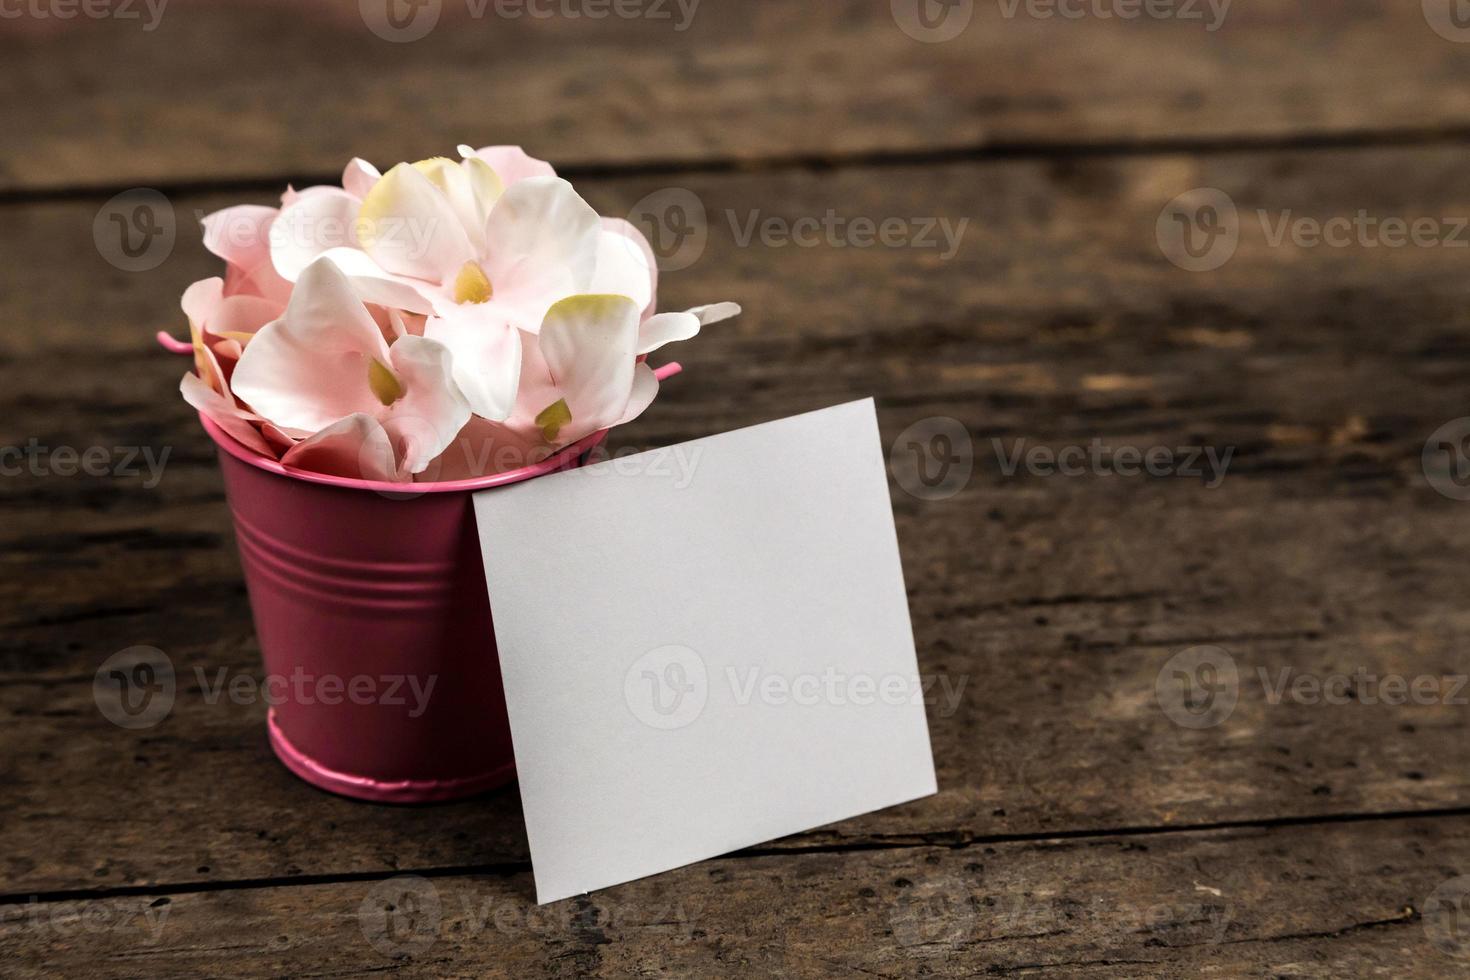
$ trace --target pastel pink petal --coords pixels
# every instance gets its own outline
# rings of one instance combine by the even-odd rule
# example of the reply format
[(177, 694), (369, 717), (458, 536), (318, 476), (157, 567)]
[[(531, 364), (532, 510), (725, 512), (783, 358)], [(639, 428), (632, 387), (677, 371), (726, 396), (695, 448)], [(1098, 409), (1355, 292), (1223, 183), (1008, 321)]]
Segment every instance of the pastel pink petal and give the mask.
[(404, 392), (390, 407), (382, 422), (392, 441), (398, 458), (408, 473), (419, 474), (452, 443), (471, 416), (470, 406), (453, 380), (450, 351), (442, 344), (426, 337), (407, 336), (395, 341), (390, 352), (392, 369)]
[(505, 420), (505, 424), (521, 432), (536, 434), (539, 430), (533, 420), (542, 410), (562, 397), (559, 389), (553, 380), (540, 349), (540, 338), (538, 334), (520, 331), (521, 360), (516, 403), (510, 416)]
[(615, 424), (622, 418), (633, 388), (639, 307), (627, 297), (582, 295), (560, 301), (549, 310), (540, 335), (540, 349), (548, 368), (571, 413), (571, 424), (563, 428), (556, 441), (562, 444)]
[(232, 380), (237, 395), (257, 413), (281, 427), (317, 431), (352, 413), (372, 410), (377, 404), (368, 383), (370, 358), (358, 352), (319, 352), (298, 334), (290, 332), (285, 319), (274, 321), (257, 332), (237, 363)]
[(493, 302), (444, 309), (443, 315), (426, 320), (424, 336), (444, 345), (452, 355), (454, 378), (475, 415), (495, 421), (506, 420), (515, 406), (521, 370), (521, 332), (511, 324), (507, 313), (501, 305)]
[(260, 329), (246, 347), (231, 379), (235, 394), (263, 417), (282, 427), (318, 431), (355, 412), (373, 412), (383, 407), (369, 385), (369, 367), (374, 358), (386, 367), (390, 356), (383, 335), (341, 271), (329, 261), (320, 260), (304, 270), (283, 316)]
[(220, 210), (202, 218), (203, 244), (212, 253), (238, 269), (248, 272), (270, 261), (270, 247), (269, 230), (279, 212), (276, 208), (253, 205), (242, 205)]
[(669, 343), (690, 339), (699, 333), (701, 325), (698, 317), (690, 313), (667, 313), (656, 315), (644, 321), (639, 329), (636, 353), (640, 355), (649, 353)]
[(374, 185), (382, 176), (379, 170), (372, 164), (360, 158), (354, 157), (345, 167), (342, 177), (342, 186), (347, 193), (359, 199), (364, 198)]
[(189, 323), (196, 370), (210, 386), (217, 385), (216, 374), (211, 374), (211, 366), (204, 356), (208, 346), (205, 339), (205, 325), (222, 301), (223, 281), (218, 276), (198, 281), (187, 287), (180, 300), (180, 305)]
[(391, 482), (406, 482), (406, 477), (397, 465), (389, 435), (372, 415), (357, 413), (340, 420), (295, 445), (282, 456), (281, 461), (284, 465), (319, 473), (349, 478)]
[[(213, 344), (204, 341), (209, 335), (201, 333), (201, 341), (195, 345), (195, 363), (196, 371), (204, 386), (218, 393), (224, 401), (232, 410), (236, 410), (236, 402), (230, 387), (229, 378), (220, 361), (215, 349), (226, 345), (217, 341)], [(252, 414), (247, 417), (253, 421), (259, 418)], [(233, 357), (239, 357), (236, 352)]]
[(488, 163), (501, 179), (506, 187), (531, 177), (556, 177), (556, 172), (550, 163), (529, 156), (521, 147), (509, 145), (489, 146), (474, 150), (464, 144), (457, 148), (463, 157), (475, 156)]
[(452, 279), (464, 264), (475, 256), (458, 214), (445, 194), (413, 164), (397, 164), (377, 182), (362, 202), (357, 229), (361, 245), (377, 264), (390, 273), (439, 283)]
[(387, 346), (375, 322), (346, 275), (330, 260), (322, 259), (309, 266), (298, 281), (283, 317), (292, 331), (313, 342), (322, 351), (354, 351), (385, 359)]
[(321, 187), (299, 194), (290, 205), (285, 206), (270, 227), (269, 241), (271, 261), (277, 272), (288, 281), (296, 281), (306, 267), (331, 249), (358, 246), (355, 228), (361, 201), (342, 189)]
[(369, 304), (368, 309), (380, 331), (390, 345), (398, 338), (410, 334), (400, 311), (375, 304)]
[(279, 303), (256, 296), (237, 295), (225, 297), (207, 321), (207, 331), (217, 336), (233, 333), (253, 334), (267, 323), (279, 317), (284, 309)]
[(282, 194), (281, 203), (282, 210), (312, 196), (323, 194), (339, 194), (345, 189), (337, 185), (324, 184), (307, 186), (299, 191), (289, 184), (287, 190)]
[(193, 282), (181, 295), (180, 306), (193, 328), (202, 330), (204, 326), (223, 300), (224, 280), (218, 276)]
[(517, 326), (535, 333), (551, 303), (570, 295), (586, 292), (596, 271), (601, 230), (600, 218), (566, 181), (549, 177), (529, 177), (508, 188), (491, 211), (486, 227), (487, 256), (483, 265), (493, 287), (496, 300), (520, 311)]
[(212, 388), (198, 376), (191, 372), (184, 375), (180, 384), (180, 390), (186, 402), (247, 448), (274, 459), (276, 454), (257, 430), (231, 401)]
[(267, 256), (267, 260), (250, 271), (232, 266), (227, 270), (225, 281), (225, 295), (251, 295), (271, 300), (283, 308), (289, 299), (293, 286), (291, 282), (281, 277)]
[(272, 455), (278, 457), (287, 451), (300, 441), (301, 437), (296, 436), (268, 422), (262, 422), (260, 426), (260, 433), (265, 439), (273, 451)]
[(229, 375), (239, 358), (243, 352), (243, 345), (234, 339), (215, 340), (209, 347), (210, 351), (218, 361), (227, 383)]
[(499, 474), (541, 463), (556, 450), (541, 440), (535, 430), (521, 431), (502, 423), (492, 422), (473, 416), (453, 443), (416, 478), (421, 481), (455, 481)]
[[(657, 306), (657, 292), (659, 273), (656, 256), (646, 237), (634, 224), (622, 218), (604, 217), (601, 219), (603, 234), (600, 244), (598, 268), (590, 291), (600, 293), (621, 293), (638, 299), (645, 294), (647, 298), (643, 305), (642, 318), (646, 319), (653, 315)], [(642, 272), (647, 279), (646, 294), (641, 286), (635, 286), (639, 291), (636, 295), (619, 288), (610, 288), (614, 282), (624, 277), (637, 277), (632, 268)], [(614, 253), (608, 239), (609, 234), (617, 237), (630, 245)]]

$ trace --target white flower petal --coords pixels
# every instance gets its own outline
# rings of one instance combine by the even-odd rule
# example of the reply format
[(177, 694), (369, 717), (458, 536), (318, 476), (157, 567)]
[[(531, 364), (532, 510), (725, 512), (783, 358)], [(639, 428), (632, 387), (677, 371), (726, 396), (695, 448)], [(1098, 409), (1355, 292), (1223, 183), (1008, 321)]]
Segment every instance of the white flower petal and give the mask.
[(461, 168), (465, 174), (477, 205), (475, 231), (482, 231), (484, 224), (493, 208), (505, 191), (505, 184), (491, 165), (475, 156), (462, 161)]
[(391, 273), (438, 283), (451, 279), (463, 264), (474, 257), (474, 251), (456, 210), (445, 193), (413, 164), (397, 164), (373, 187), (362, 202), (356, 229), (362, 248), (384, 269)]
[(639, 329), (638, 342), (636, 353), (640, 355), (649, 353), (669, 343), (690, 339), (698, 334), (701, 328), (701, 322), (696, 315), (689, 313), (667, 313), (656, 315), (643, 322)]
[(557, 436), (557, 443), (565, 443), (618, 423), (627, 407), (634, 383), (639, 308), (632, 300), (621, 296), (580, 295), (561, 301), (551, 308), (542, 327), (539, 345), (549, 371), (570, 411), (571, 421)]
[(632, 390), (626, 406), (622, 415), (615, 424), (620, 425), (636, 419), (652, 402), (658, 394), (660, 384), (653, 370), (645, 363), (638, 363), (635, 368)]
[(453, 376), (475, 415), (498, 422), (508, 417), (516, 404), (522, 356), (520, 331), (512, 326), (500, 305), (493, 302), (446, 309), (443, 315), (426, 320), (424, 335), (449, 349), (453, 360)]
[(406, 336), (397, 340), (390, 349), (391, 366), (405, 393), (389, 407), (382, 423), (394, 445), (397, 458), (408, 473), (419, 474), (452, 443), (471, 416), (471, 409), (452, 377), (450, 351), (442, 344), (424, 337)]
[(485, 247), (484, 230), (487, 217), (503, 190), (500, 179), (485, 161), (473, 157), (461, 163), (441, 157), (416, 162), (413, 166), (426, 176), (445, 196), (454, 210), (468, 238), (472, 252), (482, 254)]
[(493, 286), (494, 298), (519, 312), (517, 326), (535, 333), (551, 304), (568, 296), (586, 292), (597, 269), (601, 220), (564, 179), (532, 176), (509, 187), (491, 212), (486, 227), (487, 252), (483, 266)]
[(269, 242), (271, 261), (279, 275), (289, 281), (296, 281), (305, 268), (329, 250), (340, 248), (355, 248), (358, 244), (354, 229), (360, 206), (359, 199), (340, 189), (320, 187), (302, 193), (283, 209), (269, 227)]
[(347, 164), (342, 176), (342, 185), (344, 190), (351, 195), (360, 199), (365, 198), (372, 187), (382, 176), (380, 171), (372, 164), (360, 158), (355, 157)]
[(738, 304), (731, 302), (722, 302), (693, 308), (687, 311), (699, 319), (701, 326), (707, 326), (733, 318), (741, 313), (742, 309)]
[(605, 229), (608, 218), (604, 220), (604, 229), (600, 234), (596, 269), (588, 292), (595, 294), (613, 294), (626, 296), (634, 300), (641, 311), (652, 307), (654, 297), (656, 266), (651, 266), (639, 243), (625, 234)]
[(433, 311), (433, 297), (440, 289), (437, 285), (393, 274), (383, 269), (366, 253), (354, 248), (337, 248), (325, 253), (320, 257), (334, 263), (351, 281), (354, 289), (364, 302), (395, 308), (414, 313), (426, 314)]

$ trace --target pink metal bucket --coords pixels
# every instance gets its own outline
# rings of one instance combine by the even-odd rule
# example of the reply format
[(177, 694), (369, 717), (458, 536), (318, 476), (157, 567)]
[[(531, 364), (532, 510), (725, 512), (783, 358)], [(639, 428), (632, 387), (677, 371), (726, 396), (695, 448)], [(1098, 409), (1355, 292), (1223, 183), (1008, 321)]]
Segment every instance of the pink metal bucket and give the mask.
[[(537, 465), (475, 480), (407, 485), (347, 479), (295, 470), (246, 448), (201, 415), (202, 425), (216, 444), (265, 668), (270, 745), (286, 767), (307, 782), (335, 793), (368, 800), (405, 803), (456, 799), (499, 787), (514, 778), (515, 766), (471, 493), (578, 466), (607, 433), (598, 432)], [(657, 373), (665, 378), (680, 369), (671, 363)]]

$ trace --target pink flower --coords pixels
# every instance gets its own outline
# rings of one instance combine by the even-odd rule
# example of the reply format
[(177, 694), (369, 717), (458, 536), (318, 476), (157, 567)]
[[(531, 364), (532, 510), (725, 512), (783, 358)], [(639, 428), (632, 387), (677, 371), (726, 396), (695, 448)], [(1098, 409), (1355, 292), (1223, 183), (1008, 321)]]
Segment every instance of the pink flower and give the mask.
[[(526, 336), (521, 351), (519, 390), (514, 410), (503, 423), (490, 423), (470, 433), (504, 447), (514, 447), (530, 462), (598, 431), (631, 421), (643, 412), (657, 395), (660, 384), (642, 357), (670, 342), (695, 337), (703, 324), (739, 314), (736, 304), (721, 304), (688, 312), (660, 314), (643, 321), (636, 303), (625, 296), (592, 294), (569, 297), (551, 306), (537, 334)], [(471, 445), (458, 447), (471, 455), (485, 456), (483, 448)]]
[(271, 259), (270, 235), (279, 213), (278, 209), (254, 205), (243, 205), (225, 209), (206, 216), (202, 221), (204, 246), (227, 263), (223, 290), (226, 296), (257, 297), (283, 308), (291, 290), (291, 284), (277, 274)]
[(550, 165), (513, 146), (461, 147), (459, 161), (433, 158), (381, 171), (359, 158), (346, 165), (341, 185), (287, 189), (279, 209), (250, 205), (225, 209), (203, 219), (206, 247), (226, 261), (225, 275), (193, 284), (182, 299), (193, 339), (196, 371), (180, 383), (185, 399), (245, 446), (293, 466), (346, 476), (395, 481), (449, 479), (522, 467), (594, 432), (637, 417), (655, 397), (659, 383), (642, 359), (661, 345), (695, 336), (702, 327), (739, 313), (734, 303), (714, 304), (679, 313), (656, 314), (658, 275), (653, 251), (640, 231), (623, 219), (600, 217)]
[[(272, 255), (277, 270), (289, 280), (308, 262), (324, 256), (342, 267), (366, 300), (429, 315), (423, 335), (444, 343), (452, 352), (455, 377), (475, 413), (490, 420), (505, 420), (515, 404), (521, 333), (535, 333), (551, 304), (572, 295), (603, 291), (627, 296), (651, 314), (657, 279), (653, 256), (642, 236), (626, 222), (601, 219), (551, 167), (514, 147), (487, 147), (478, 151), (462, 145), (462, 161), (435, 158), (393, 167), (360, 197), (348, 189), (314, 188), (284, 207)], [(358, 187), (367, 184), (370, 173), (360, 172), (353, 180)]]
[[(286, 446), (293, 440), (273, 427), (262, 425), (261, 419), (240, 405), (230, 389), (230, 377), (244, 349), (259, 328), (282, 313), (285, 302), (248, 292), (230, 292), (262, 287), (269, 291), (275, 288), (268, 277), (258, 277), (259, 268), (238, 261), (244, 254), (237, 252), (235, 261), (229, 261), (226, 278), (213, 277), (193, 283), (184, 293), (180, 303), (189, 323), (196, 373), (185, 375), (179, 387), (186, 401), (241, 443), (256, 451), (275, 456), (271, 442)], [(206, 219), (206, 243), (211, 245), (210, 219)], [(264, 271), (271, 272), (268, 261)]]
[(262, 328), (245, 350), (232, 376), (233, 391), (262, 419), (282, 429), (310, 434), (281, 458), (288, 466), (308, 462), (312, 469), (346, 475), (405, 481), (421, 471), (453, 441), (471, 414), (451, 375), (448, 351), (437, 341), (404, 333), (390, 343), (346, 277), (332, 262), (321, 258), (302, 272), (283, 316)]

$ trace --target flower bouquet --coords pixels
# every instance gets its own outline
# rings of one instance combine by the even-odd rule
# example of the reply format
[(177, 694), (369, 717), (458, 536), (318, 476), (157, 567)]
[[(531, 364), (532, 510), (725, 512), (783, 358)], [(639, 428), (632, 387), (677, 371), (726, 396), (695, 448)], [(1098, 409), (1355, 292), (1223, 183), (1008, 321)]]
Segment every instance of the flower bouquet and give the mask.
[[(657, 266), (643, 234), (625, 220), (600, 217), (551, 166), (514, 147), (461, 148), (459, 161), (437, 157), (380, 171), (359, 158), (346, 165), (341, 185), (286, 190), (279, 209), (247, 204), (204, 218), (204, 245), (227, 263), (224, 276), (196, 282), (183, 295), (194, 362), (180, 389), (217, 445), (269, 684), (280, 676), (268, 722), (272, 747), (290, 769), (318, 786), (357, 797), (393, 801), (445, 799), (482, 791), (513, 778), (514, 767), (470, 493), (579, 464), (610, 428), (638, 417), (657, 396), (661, 374), (644, 362), (649, 353), (740, 312), (731, 302), (668, 313), (656, 313)], [(428, 692), (412, 701), (391, 691)]]

